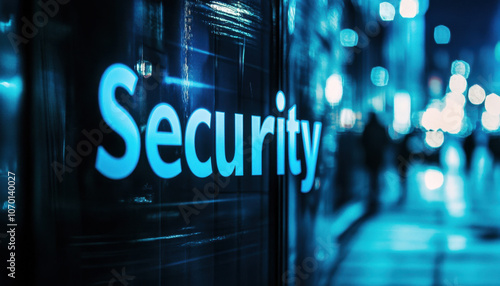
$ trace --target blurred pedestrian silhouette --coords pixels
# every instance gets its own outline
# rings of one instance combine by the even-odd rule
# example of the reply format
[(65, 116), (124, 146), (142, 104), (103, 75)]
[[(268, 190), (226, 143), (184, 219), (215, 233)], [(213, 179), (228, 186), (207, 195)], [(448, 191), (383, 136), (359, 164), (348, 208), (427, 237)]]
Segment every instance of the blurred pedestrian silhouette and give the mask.
[(365, 127), (362, 136), (362, 142), (365, 153), (365, 163), (369, 172), (370, 182), (370, 187), (368, 199), (368, 213), (373, 214), (377, 212), (379, 208), (379, 196), (380, 192), (379, 187), (379, 182), (378, 178), (383, 161), (385, 148), (388, 143), (388, 139), (385, 128), (379, 122), (375, 113), (371, 112), (369, 115), (369, 120)]
[(474, 130), (470, 135), (466, 137), (463, 143), (463, 149), (465, 153), (466, 161), (466, 170), (469, 175), (471, 168), (472, 156), (475, 149), (477, 145), (477, 141), (478, 133), (481, 127), (479, 123), (478, 123), (476, 128)]
[(500, 136), (497, 134), (495, 134), (490, 136), (488, 146), (494, 158), (494, 162), (496, 163), (500, 162)]
[(337, 159), (338, 165), (342, 167), (338, 169), (336, 175), (336, 180), (339, 190), (335, 202), (335, 207), (337, 208), (341, 206), (350, 200), (352, 196), (352, 178), (354, 171), (354, 162), (356, 162), (356, 156), (355, 152), (351, 152), (351, 150), (355, 150), (356, 148), (360, 148), (358, 139), (352, 132), (348, 131), (339, 136), (338, 142)]
[(406, 200), (407, 196), (407, 179), (408, 171), (410, 167), (411, 163), (411, 152), (409, 146), (409, 142), (412, 136), (411, 134), (407, 134), (403, 139), (398, 145), (396, 163), (398, 173), (400, 181), (400, 196), (397, 203), (399, 205), (403, 205)]

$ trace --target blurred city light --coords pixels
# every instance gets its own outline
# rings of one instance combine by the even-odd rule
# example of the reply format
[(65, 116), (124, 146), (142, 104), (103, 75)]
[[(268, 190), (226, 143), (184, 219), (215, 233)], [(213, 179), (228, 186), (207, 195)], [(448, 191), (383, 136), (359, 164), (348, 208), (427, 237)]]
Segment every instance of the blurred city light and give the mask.
[(334, 105), (338, 104), (341, 100), (343, 95), (343, 80), (340, 74), (333, 74), (327, 79), (325, 91), (325, 95), (327, 100), (330, 104)]
[(452, 65), (451, 74), (454, 75), (456, 74), (461, 75), (467, 79), (469, 77), (470, 73), (470, 65), (466, 62), (461, 60), (457, 60), (452, 63)]
[(496, 114), (492, 114), (486, 111), (487, 112), (483, 112), (481, 120), (482, 125), (486, 130), (491, 131), (497, 131), (500, 127), (500, 115)]
[(318, 83), (316, 87), (316, 98), (319, 99), (323, 97), (324, 93), (325, 92), (323, 87), (321, 83)]
[(447, 104), (441, 112), (442, 121), (441, 124), (441, 129), (446, 132), (453, 134), (457, 134), (461, 132), (464, 117), (465, 113), (462, 107), (456, 104), (452, 103), (451, 104)]
[(492, 94), (488, 95), (485, 100), (485, 109), (491, 114), (496, 115), (500, 115), (500, 96), (494, 93), (493, 92)]
[(425, 172), (424, 178), (425, 182), (425, 186), (430, 190), (436, 190), (443, 186), (444, 181), (444, 177), (442, 172), (436, 169), (430, 169)]
[(353, 127), (356, 121), (356, 116), (352, 109), (346, 108), (345, 108), (341, 110), (340, 119), (340, 124), (342, 128), (346, 128), (348, 129)]
[(409, 93), (405, 92), (397, 92), (394, 98), (394, 120), (393, 127), (395, 131), (401, 134), (406, 134), (409, 132), (411, 125), (411, 98)]
[(475, 105), (479, 105), (483, 103), (485, 101), (486, 95), (485, 90), (480, 86), (476, 84), (469, 89), (468, 97), (470, 102)]
[(394, 6), (390, 3), (386, 2), (382, 2), (379, 6), (379, 12), (380, 16), (383, 21), (393, 21), (395, 17), (396, 11)]
[(0, 80), (0, 98), (4, 98), (7, 100), (16, 100), (21, 96), (23, 89), (23, 84), (21, 79), (18, 75), (8, 80)]
[(438, 148), (442, 146), (444, 142), (444, 133), (441, 131), (428, 131), (427, 133), (426, 131), (425, 141), (428, 146), (432, 148)]
[(402, 0), (400, 3), (400, 7), (399, 12), (400, 10), (400, 15), (404, 18), (413, 18), (418, 14), (419, 10), (419, 5), (418, 0)]
[(358, 33), (351, 29), (343, 29), (340, 33), (340, 35), (341, 45), (345, 47), (355, 47), (358, 43)]
[(5, 33), (9, 31), (10, 31), (10, 30), (12, 26), (12, 18), (10, 18), (8, 22), (0, 22), (0, 32)]
[(463, 108), (466, 102), (466, 98), (465, 97), (462, 93), (451, 92), (446, 95), (445, 99), (447, 106), (450, 105), (457, 105)]
[(385, 94), (383, 93), (381, 93), (376, 96), (372, 97), (369, 101), (369, 105), (370, 104), (374, 111), (379, 112), (384, 112), (385, 110)]
[[(448, 173), (446, 176), (444, 186), (444, 198), (445, 206), (450, 216), (455, 217), (463, 217), (465, 214), (466, 204), (464, 194), (464, 181), (462, 177), (456, 173)], [(457, 237), (456, 245), (451, 245), (451, 247), (449, 242), (450, 250), (460, 250), (465, 242), (460, 242)]]
[(286, 100), (283, 91), (278, 91), (276, 98), (276, 105), (278, 109), (279, 112), (283, 112), (285, 107)]
[(496, 47), (495, 45), (494, 55), (495, 53), (495, 58), (499, 63), (500, 61), (500, 42), (497, 42)]
[(378, 66), (376, 67), (374, 67), (371, 72), (371, 80), (374, 85), (379, 87), (386, 86), (388, 83), (389, 79), (389, 75), (388, 70), (382, 67)]
[(173, 77), (169, 76), (165, 76), (164, 79), (164, 83), (168, 85), (177, 85), (187, 87), (197, 88), (204, 89), (211, 89), (216, 88), (212, 85), (209, 85), (204, 83)]
[(429, 79), (429, 89), (432, 96), (435, 97), (441, 96), (443, 87), (443, 82), (440, 77), (434, 76)]
[(288, 14), (288, 29), (290, 34), (294, 34), (293, 33), (295, 29), (295, 17), (296, 11), (295, 13), (296, 8), (296, 4), (295, 0), (291, 0), (289, 3)]
[(436, 26), (434, 30), (434, 38), (436, 43), (439, 44), (448, 44), (450, 41), (451, 37), (451, 33), (449, 28), (443, 25), (438, 25), (440, 26)]
[(452, 75), (450, 79), (449, 86), (450, 90), (456, 93), (460, 93), (460, 94), (465, 92), (467, 88), (467, 81), (465, 77), (461, 75), (457, 74), (453, 75)]
[(442, 119), (441, 113), (439, 109), (431, 107), (426, 110), (423, 115), (421, 121), (421, 125), (427, 130), (436, 130), (440, 129), (440, 123)]
[(148, 61), (141, 59), (136, 64), (135, 68), (138, 74), (145, 78), (149, 78), (152, 74), (152, 63)]
[(443, 148), (440, 155), (441, 157), (441, 162), (444, 162), (444, 167), (448, 172), (452, 172), (455, 174), (457, 174), (463, 164), (464, 156), (462, 148), (460, 144), (457, 140), (449, 140)]
[(448, 249), (451, 251), (458, 251), (466, 249), (467, 242), (467, 238), (465, 236), (459, 235), (448, 235), (447, 240)]

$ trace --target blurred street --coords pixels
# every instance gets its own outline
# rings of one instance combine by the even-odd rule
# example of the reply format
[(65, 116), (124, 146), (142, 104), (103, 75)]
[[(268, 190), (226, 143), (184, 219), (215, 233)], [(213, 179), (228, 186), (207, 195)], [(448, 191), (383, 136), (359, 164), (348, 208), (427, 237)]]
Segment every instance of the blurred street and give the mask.
[[(394, 207), (393, 202), (398, 190), (390, 180), (384, 180), (385, 208), (377, 215), (369, 219), (361, 226), (349, 246), (348, 252), (331, 280), (331, 285), (442, 285), (447, 286), (470, 285), (500, 285), (500, 274), (498, 267), (500, 260), (500, 211), (496, 207), (500, 190), (498, 182), (500, 166), (493, 164), (491, 156), (487, 151), (478, 149), (475, 158), (477, 168), (472, 168), (470, 175), (466, 175), (460, 164), (458, 169), (448, 168), (441, 178), (442, 168), (421, 164), (413, 166), (409, 171), (407, 186), (409, 191), (407, 203), (400, 207)], [(383, 176), (391, 177), (391, 171), (386, 171)], [(486, 164), (487, 169), (480, 168)]]

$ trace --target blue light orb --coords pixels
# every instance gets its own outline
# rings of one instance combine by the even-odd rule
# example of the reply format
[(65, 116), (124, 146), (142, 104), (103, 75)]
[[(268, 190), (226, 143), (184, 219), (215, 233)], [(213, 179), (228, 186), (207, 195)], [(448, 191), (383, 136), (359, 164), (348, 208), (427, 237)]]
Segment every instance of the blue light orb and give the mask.
[(466, 62), (461, 60), (457, 60), (453, 62), (452, 65), (451, 71), (452, 75), (458, 74), (461, 75), (467, 79), (469, 77), (470, 73), (470, 65)]
[(440, 26), (436, 26), (434, 30), (434, 38), (436, 43), (439, 44), (448, 44), (450, 41), (451, 37), (451, 33), (449, 28), (443, 25), (438, 25)]
[(389, 78), (389, 74), (387, 70), (387, 69), (384, 68), (379, 66), (378, 67), (374, 67), (371, 72), (371, 80), (374, 85), (380, 87), (386, 86), (388, 84)]
[(343, 29), (340, 33), (340, 37), (341, 45), (345, 47), (355, 47), (358, 43), (358, 35), (354, 30), (350, 29)]
[(383, 21), (393, 21), (395, 17), (396, 11), (394, 6), (390, 3), (386, 2), (382, 2), (379, 6), (379, 12), (380, 16)]

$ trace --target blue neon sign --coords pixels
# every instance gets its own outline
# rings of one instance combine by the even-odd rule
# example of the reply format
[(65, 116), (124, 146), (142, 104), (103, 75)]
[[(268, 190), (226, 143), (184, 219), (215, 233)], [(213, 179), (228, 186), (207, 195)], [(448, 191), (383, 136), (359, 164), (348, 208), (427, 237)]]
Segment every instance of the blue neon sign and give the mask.
[[(298, 156), (297, 144), (301, 133), (306, 175), (301, 184), (301, 191), (306, 194), (313, 188), (321, 136), (322, 122), (314, 122), (311, 137), (310, 124), (308, 120), (296, 120), (296, 104), (288, 110), (288, 119), (268, 115), (262, 123), (261, 116), (251, 115), (252, 161), (251, 175), (256, 176), (262, 175), (262, 151), (266, 135), (275, 135), (277, 139), (277, 175), (285, 175), (285, 138), (288, 137), (288, 160), (290, 172), (294, 175), (299, 175), (303, 172), (301, 162)], [(113, 64), (106, 70), (102, 76), (99, 88), (99, 103), (101, 114), (108, 125), (124, 140), (126, 148), (125, 154), (120, 157), (115, 157), (108, 153), (101, 145), (98, 149), (95, 168), (106, 177), (117, 180), (126, 178), (135, 170), (140, 156), (141, 142), (139, 130), (131, 115), (118, 103), (115, 97), (116, 88), (123, 87), (130, 95), (134, 94), (138, 78), (132, 69), (122, 64)], [(165, 162), (159, 155), (158, 146), (183, 146), (183, 137), (178, 115), (172, 106), (166, 103), (160, 103), (151, 111), (146, 128), (145, 143), (147, 158), (152, 169), (159, 177), (167, 179), (178, 176), (182, 172), (181, 157), (171, 162)], [(244, 176), (243, 153), (243, 114), (234, 114), (235, 130), (235, 151), (231, 159), (226, 158), (225, 137), (226, 116), (225, 112), (215, 111), (215, 158), (217, 169), (222, 176), (227, 177), (232, 175), (239, 176)], [(186, 161), (190, 170), (196, 177), (203, 178), (210, 176), (213, 172), (212, 157), (203, 162), (198, 157), (195, 145), (196, 132), (201, 128), (212, 128), (212, 113), (205, 109), (201, 108), (194, 111), (189, 118), (186, 127), (184, 139), (184, 146)], [(277, 109), (281, 112), (285, 111), (286, 102), (284, 93), (280, 91), (276, 97)], [(164, 119), (171, 125), (171, 131), (167, 132), (157, 130)], [(287, 131), (289, 136), (284, 136)]]

